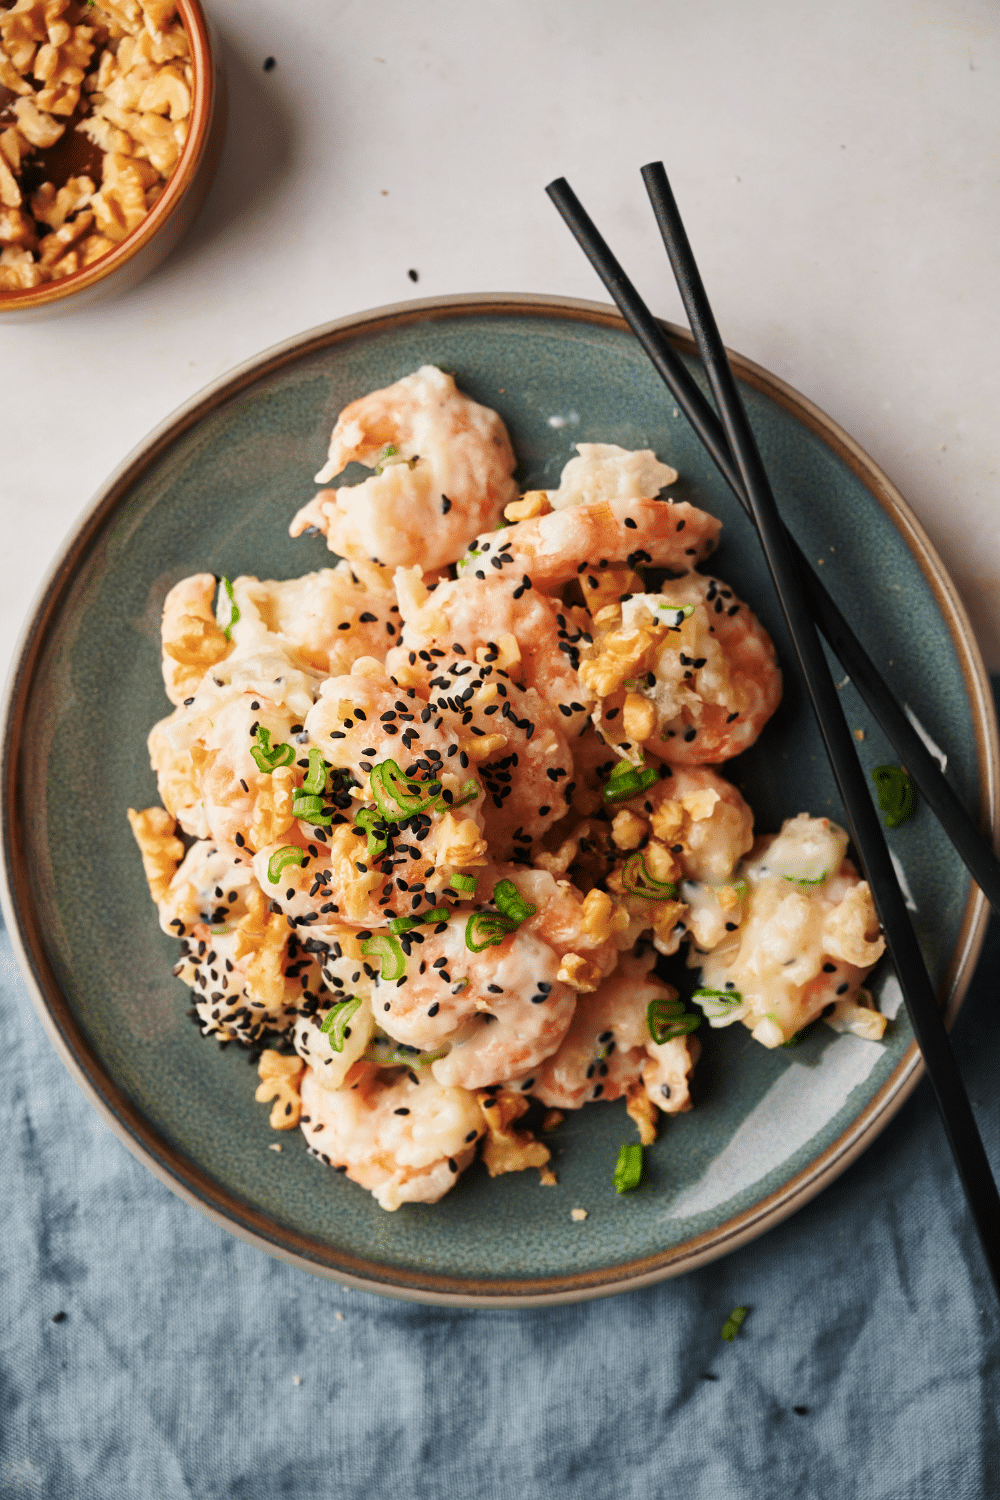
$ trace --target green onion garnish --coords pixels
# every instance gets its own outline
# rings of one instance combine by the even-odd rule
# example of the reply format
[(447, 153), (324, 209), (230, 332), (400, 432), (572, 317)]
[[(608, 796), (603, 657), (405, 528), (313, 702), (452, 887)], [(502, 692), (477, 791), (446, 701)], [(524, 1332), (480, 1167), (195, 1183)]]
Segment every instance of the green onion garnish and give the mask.
[(502, 943), (507, 935), (517, 929), (518, 923), (513, 919), (500, 914), (484, 912), (473, 914), (468, 920), (465, 932), (466, 947), (476, 954), (488, 947)]
[[(396, 822), (404, 821), (418, 813), (424, 813), (438, 805), (442, 784), (437, 781), (419, 781), (405, 775), (394, 760), (388, 759), (377, 764), (370, 773), (370, 783), (373, 797), (383, 818), (387, 821)], [(409, 791), (409, 787), (416, 787), (429, 795), (423, 799)]]
[(361, 945), (362, 955), (375, 957), (381, 959), (381, 981), (394, 981), (403, 976), (406, 967), (404, 954), (396, 937), (388, 934), (376, 934)]
[(735, 990), (719, 990), (704, 988), (699, 988), (693, 992), (692, 999), (697, 1000), (707, 999), (719, 1001), (727, 1006), (734, 1006), (742, 1003), (742, 993)]
[[(402, 1065), (412, 1067), (423, 1067), (428, 1066), (448, 1053), (448, 1046), (433, 1052), (422, 1052), (417, 1049), (407, 1047), (406, 1044), (396, 1044), (391, 1038), (380, 1036), (372, 1038), (363, 1055), (366, 1060), (382, 1066)], [(392, 1049), (386, 1052), (386, 1048)]]
[(321, 752), (318, 748), (314, 747), (308, 750), (309, 770), (304, 779), (302, 790), (311, 794), (322, 794), (326, 788), (328, 769)]
[(734, 1340), (746, 1317), (748, 1310), (745, 1306), (740, 1306), (733, 1309), (721, 1331), (721, 1337), (730, 1342)]
[(915, 790), (910, 776), (902, 767), (894, 765), (881, 765), (872, 770), (871, 775), (876, 787), (880, 808), (886, 813), (885, 822), (888, 827), (895, 828), (908, 819), (915, 810)]
[(297, 789), (293, 794), (293, 815), (309, 821), (315, 821), (316, 816), (322, 814), (323, 808), (322, 800), (319, 795), (305, 793)]
[(498, 910), (504, 917), (512, 920), (518, 925), (536, 913), (537, 907), (523, 898), (514, 883), (508, 879), (504, 879), (495, 886), (492, 899)]
[(683, 1001), (660, 998), (651, 1001), (647, 1007), (646, 1022), (649, 1035), (658, 1046), (671, 1039), (690, 1033), (700, 1025), (701, 1017), (684, 1011)]
[(465, 783), (460, 791), (447, 806), (449, 811), (459, 808), (474, 800), (479, 796), (481, 788), (475, 780), (470, 780)]
[(817, 886), (824, 883), (827, 880), (829, 872), (825, 872), (819, 877), (811, 879), (785, 875), (782, 878), (790, 883), (798, 884), (804, 886)]
[(659, 773), (651, 768), (634, 766), (629, 760), (620, 760), (609, 776), (602, 793), (605, 804), (611, 804), (629, 799), (659, 781)]
[(227, 640), (232, 640), (232, 630), (241, 618), (241, 612), (236, 604), (232, 582), (226, 577), (221, 577), (221, 583), (228, 597), (231, 607), (231, 615), (228, 625), (224, 627), (223, 634)]
[(447, 908), (443, 913), (441, 909), (433, 908), (417, 915), (395, 918), (389, 922), (389, 931), (395, 934), (404, 933), (419, 925), (440, 922), (447, 913)]
[(292, 845), (286, 845), (274, 852), (268, 861), (268, 879), (270, 883), (277, 884), (283, 869), (290, 864), (301, 866), (305, 856), (304, 851), (300, 846)]
[(381, 475), (387, 460), (398, 455), (398, 448), (395, 444), (387, 443), (382, 449), (374, 467), (376, 475)]
[(621, 872), (622, 888), (628, 893), (649, 900), (658, 901), (673, 898), (676, 894), (677, 888), (675, 884), (657, 880), (649, 874), (643, 854), (637, 850), (627, 858)]
[(250, 752), (261, 773), (269, 774), (279, 767), (291, 764), (296, 756), (291, 744), (282, 743), (272, 748), (270, 731), (259, 724), (255, 731), (256, 744), (252, 746)]
[(334, 1005), (328, 1013), (320, 1028), (321, 1032), (327, 1033), (332, 1050), (339, 1053), (343, 1051), (346, 1031), (346, 1024), (361, 1004), (361, 998), (352, 996)]
[(366, 856), (370, 860), (379, 858), (387, 850), (387, 830), (385, 821), (380, 813), (373, 809), (364, 808), (355, 813), (355, 822), (366, 832), (367, 838)]
[(478, 883), (477, 878), (466, 875), (456, 874), (451, 877), (450, 883), (455, 890), (469, 892), (474, 892)]
[(630, 1143), (621, 1146), (614, 1172), (613, 1181), (616, 1192), (621, 1193), (633, 1190), (639, 1185), (642, 1176), (643, 1156), (642, 1144)]

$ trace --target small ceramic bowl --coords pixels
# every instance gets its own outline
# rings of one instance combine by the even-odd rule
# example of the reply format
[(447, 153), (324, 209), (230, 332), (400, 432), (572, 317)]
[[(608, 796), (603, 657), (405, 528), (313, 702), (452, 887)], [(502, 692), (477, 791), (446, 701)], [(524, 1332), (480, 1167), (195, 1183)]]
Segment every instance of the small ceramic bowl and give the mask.
[(25, 290), (0, 292), (0, 327), (75, 312), (134, 286), (161, 263), (185, 233), (204, 200), (218, 164), (225, 132), (226, 96), (218, 41), (198, 0), (177, 0), (178, 18), (188, 35), (194, 84), (189, 134), (176, 166), (161, 196), (138, 226), (108, 254), (74, 274)]

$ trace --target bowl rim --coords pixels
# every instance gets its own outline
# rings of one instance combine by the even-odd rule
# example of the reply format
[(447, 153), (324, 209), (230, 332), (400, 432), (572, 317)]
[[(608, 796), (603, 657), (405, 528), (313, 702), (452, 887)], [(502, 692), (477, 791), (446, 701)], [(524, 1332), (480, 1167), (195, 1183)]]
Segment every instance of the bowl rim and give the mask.
[[(914, 1041), (880, 1089), (835, 1141), (785, 1184), (723, 1224), (673, 1248), (620, 1265), (564, 1275), (492, 1280), (380, 1265), (343, 1252), (301, 1232), (272, 1223), (267, 1215), (219, 1184), (162, 1139), (107, 1072), (76, 1023), (48, 961), (42, 932), (24, 879), (16, 796), (20, 737), (36, 666), (46, 637), (78, 569), (130, 487), (174, 441), (237, 394), (294, 361), (364, 332), (459, 316), (539, 316), (628, 331), (615, 308), (586, 300), (536, 294), (475, 293), (392, 304), (352, 314), (293, 336), (235, 366), (176, 409), (132, 450), (86, 507), (38, 591), (15, 650), (2, 704), (0, 798), (3, 857), (0, 867), (0, 903), (34, 1007), (63, 1062), (85, 1096), (126, 1147), (169, 1188), (217, 1224), (282, 1261), (357, 1289), (430, 1305), (513, 1307), (539, 1306), (586, 1300), (646, 1286), (698, 1267), (738, 1247), (782, 1221), (840, 1175), (877, 1136), (913, 1091), (925, 1071)], [(926, 532), (903, 497), (865, 451), (828, 416), (788, 384), (740, 354), (729, 351), (737, 378), (772, 400), (820, 438), (853, 471), (897, 527), (930, 588), (952, 636), (974, 722), (982, 826), (992, 829), (995, 847), (1000, 829), (1000, 748), (990, 683), (965, 608)], [(959, 1010), (980, 952), (989, 915), (988, 902), (971, 882), (959, 937), (939, 993), (949, 1026)], [(659, 319), (671, 342), (684, 352), (696, 352), (689, 331)]]
[(215, 55), (208, 20), (199, 0), (175, 0), (181, 21), (188, 35), (194, 87), (188, 136), (162, 194), (137, 227), (111, 250), (90, 265), (57, 281), (45, 282), (36, 287), (0, 292), (0, 315), (48, 306), (95, 286), (116, 272), (148, 245), (173, 216), (194, 181), (208, 145), (216, 98)]

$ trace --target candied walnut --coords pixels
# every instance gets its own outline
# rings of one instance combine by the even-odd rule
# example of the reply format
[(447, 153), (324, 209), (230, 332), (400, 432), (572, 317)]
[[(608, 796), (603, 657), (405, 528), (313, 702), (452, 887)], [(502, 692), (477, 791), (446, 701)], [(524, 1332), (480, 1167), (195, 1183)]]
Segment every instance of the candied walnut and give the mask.
[(42, 283), (46, 278), (46, 274), (34, 261), (30, 251), (12, 246), (0, 252), (0, 290), (16, 290), (29, 289)]
[(40, 112), (36, 106), (33, 98), (23, 97), (14, 101), (12, 108), (17, 120), (17, 126), (21, 133), (32, 146), (42, 149), (50, 147), (64, 135), (66, 126), (56, 120), (50, 115)]
[(87, 136), (102, 152), (118, 154), (131, 157), (135, 155), (137, 148), (136, 143), (128, 132), (114, 126), (109, 120), (95, 114), (80, 121), (76, 129)]
[(609, 606), (617, 606), (624, 596), (644, 592), (645, 586), (643, 579), (626, 563), (611, 563), (606, 567), (585, 575), (581, 580), (587, 608), (593, 613)]
[(93, 213), (86, 212), (77, 215), (75, 219), (66, 223), (59, 229), (44, 237), (40, 245), (39, 265), (43, 267), (50, 267), (55, 278), (57, 264), (61, 264), (64, 259), (69, 258), (69, 251), (78, 239), (89, 229), (93, 222)]
[(34, 76), (45, 84), (36, 97), (38, 108), (52, 114), (71, 115), (78, 105), (82, 83), (94, 49), (92, 39), (95, 29), (85, 26), (70, 27), (62, 22), (58, 28), (49, 27), (50, 40), (38, 50), (34, 64)]
[(94, 4), (91, 8), (91, 14), (94, 20), (106, 26), (113, 40), (138, 33), (143, 27), (142, 10), (137, 0), (94, 0)]
[(563, 957), (557, 976), (557, 980), (568, 985), (579, 993), (591, 993), (597, 989), (603, 977), (600, 967), (591, 961), (577, 954), (567, 953)]
[(266, 898), (258, 886), (250, 888), (247, 899), (248, 912), (239, 922), (233, 956), (237, 961), (250, 955), (244, 982), (245, 993), (252, 1000), (256, 1000), (272, 1011), (282, 1004), (285, 992), (284, 969), (284, 955), (289, 933), (287, 924), (281, 915), (270, 913)]
[(23, 157), (33, 149), (15, 126), (10, 126), (0, 134), (0, 153), (12, 171), (16, 172), (20, 171)]
[(596, 946), (612, 939), (630, 926), (627, 913), (617, 907), (608, 893), (595, 887), (586, 896), (582, 904), (582, 914), (581, 933), (592, 940)]
[(521, 662), (521, 652), (516, 638), (511, 632), (500, 635), (497, 641), (476, 649), (476, 660), (479, 665), (493, 665), (499, 670), (508, 672)]
[(507, 735), (498, 732), (478, 737), (469, 736), (459, 739), (459, 749), (468, 755), (469, 759), (476, 762), (484, 761), (494, 754), (502, 750), (507, 745)]
[(580, 680), (599, 697), (606, 697), (624, 684), (626, 680), (640, 672), (648, 652), (666, 635), (666, 628), (659, 626), (637, 626), (629, 629), (611, 630), (601, 643), (602, 648), (598, 655), (582, 663), (579, 669)]
[(656, 1105), (649, 1097), (642, 1082), (637, 1080), (626, 1087), (626, 1112), (636, 1124), (642, 1146), (651, 1145), (657, 1138), (658, 1109)]
[(623, 726), (626, 737), (636, 743), (641, 743), (652, 735), (656, 727), (656, 717), (654, 704), (637, 692), (629, 691), (626, 695), (623, 712)]
[(31, 208), (34, 218), (55, 230), (61, 229), (69, 217), (88, 204), (96, 189), (93, 181), (88, 176), (72, 177), (57, 191), (50, 182), (43, 183), (31, 198)]
[(163, 29), (176, 13), (176, 0), (143, 0), (142, 7), (148, 22), (161, 33)]
[(275, 1100), (268, 1120), (274, 1130), (285, 1130), (294, 1128), (298, 1125), (302, 1108), (299, 1087), (305, 1068), (305, 1062), (297, 1056), (285, 1056), (270, 1049), (262, 1051), (258, 1066), (258, 1073), (262, 1081), (254, 1092), (257, 1102), (265, 1103)]
[(38, 244), (32, 220), (19, 208), (8, 208), (0, 211), (0, 244), (7, 246), (14, 246), (24, 249), (32, 249)]
[(457, 821), (449, 811), (440, 821), (435, 832), (435, 847), (434, 862), (438, 867), (449, 866), (460, 868), (483, 866), (486, 862), (487, 842), (471, 819)]
[(171, 635), (163, 640), (163, 651), (183, 666), (200, 667), (203, 673), (210, 666), (222, 660), (230, 651), (232, 645), (215, 621), (190, 614), (183, 614), (175, 621), (171, 621)]
[(0, 85), (8, 89), (16, 95), (25, 96), (33, 93), (32, 87), (18, 71), (9, 58), (0, 49)]
[(115, 248), (115, 242), (99, 234), (93, 234), (83, 241), (79, 247), (79, 251), (81, 267), (88, 266)]
[(254, 852), (281, 837), (293, 825), (293, 793), (297, 785), (298, 777), (294, 767), (278, 767), (270, 776), (262, 778), (257, 789), (253, 815), (248, 834), (248, 843)]
[(0, 153), (0, 204), (9, 208), (20, 208), (22, 201), (22, 196), (16, 180), (4, 156)]
[(648, 834), (649, 829), (645, 819), (628, 809), (623, 809), (615, 815), (612, 824), (612, 838), (617, 848), (624, 850), (635, 850)]
[(172, 67), (164, 67), (143, 88), (138, 102), (139, 108), (143, 113), (166, 114), (172, 122), (184, 119), (191, 113), (191, 95), (186, 83), (178, 70)]
[(511, 502), (504, 508), (504, 516), (506, 520), (513, 523), (549, 514), (553, 508), (545, 490), (539, 490), (525, 493), (520, 500)]
[(127, 815), (142, 856), (144, 870), (153, 900), (158, 903), (165, 897), (171, 881), (184, 854), (184, 845), (175, 835), (175, 820), (162, 808), (155, 807), (139, 812), (129, 807)]
[(145, 218), (145, 191), (148, 184), (139, 162), (130, 160), (116, 153), (109, 153), (104, 157), (102, 189), (91, 199), (98, 231), (110, 239), (121, 241)]
[(513, 1122), (526, 1112), (530, 1102), (526, 1096), (504, 1090), (493, 1094), (478, 1090), (475, 1095), (482, 1111), (488, 1130), (483, 1146), (482, 1157), (491, 1178), (535, 1166), (543, 1171), (543, 1185), (551, 1185), (546, 1179), (553, 1174), (544, 1172), (551, 1154), (547, 1146), (536, 1140), (530, 1132), (513, 1130)]
[(0, 39), (13, 66), (19, 74), (27, 73), (34, 59), (37, 44), (48, 39), (48, 20), (55, 21), (67, 7), (70, 0), (19, 0), (8, 10), (0, 14)]

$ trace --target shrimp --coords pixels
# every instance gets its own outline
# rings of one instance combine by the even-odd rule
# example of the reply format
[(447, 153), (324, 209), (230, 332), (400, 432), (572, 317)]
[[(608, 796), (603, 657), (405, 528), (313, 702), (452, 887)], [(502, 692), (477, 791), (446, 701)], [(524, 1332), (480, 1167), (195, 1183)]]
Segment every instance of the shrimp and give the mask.
[(717, 885), (730, 881), (738, 862), (753, 846), (753, 813), (738, 789), (709, 767), (665, 766), (666, 774), (654, 785), (629, 800), (616, 804), (613, 838), (620, 848), (637, 848), (648, 834), (670, 848), (676, 854), (681, 874), (688, 880)]
[(665, 1113), (679, 1113), (691, 1108), (688, 1080), (701, 1049), (696, 1039), (687, 1035), (656, 1044), (647, 1025), (647, 1009), (654, 1000), (676, 1001), (678, 991), (660, 981), (651, 971), (656, 954), (648, 950), (645, 955), (624, 957), (618, 970), (593, 993), (579, 998), (573, 1021), (558, 1049), (539, 1067), (529, 1092), (549, 1107), (574, 1110), (590, 1102), (615, 1100), (641, 1083), (651, 1101)]
[(748, 885), (748, 911), (741, 928), (700, 959), (702, 990), (694, 995), (714, 1028), (741, 1020), (759, 1043), (777, 1048), (828, 1009), (831, 1022), (844, 1021), (872, 1040), (883, 1034), (886, 1019), (873, 1010), (859, 1018), (855, 1013), (869, 1009), (859, 998), (862, 983), (885, 949), (869, 888), (846, 857), (847, 833), (828, 820), (801, 815), (784, 823), (781, 833), (759, 839), (739, 871)]
[(564, 509), (518, 522), (503, 531), (477, 536), (457, 565), (459, 578), (483, 575), (492, 553), (519, 583), (527, 578), (535, 588), (551, 594), (579, 575), (584, 591), (599, 588), (601, 566), (626, 563), (630, 569), (647, 566), (662, 567), (684, 574), (708, 557), (715, 548), (722, 523), (687, 503), (652, 499), (618, 498), (568, 506)]
[(373, 563), (340, 561), (337, 566), (285, 581), (260, 581), (249, 576), (234, 580), (235, 601), (241, 612), (241, 621), (235, 628), (237, 641), (242, 637), (252, 616), (257, 618), (269, 634), (276, 635), (297, 666), (325, 677), (348, 673), (356, 659), (363, 656), (383, 661), (401, 626), (390, 570)]
[(557, 510), (573, 505), (605, 501), (656, 497), (662, 489), (676, 482), (678, 474), (675, 469), (658, 461), (653, 450), (626, 450), (614, 444), (581, 443), (574, 445), (579, 456), (568, 461), (561, 472), (559, 489), (547, 492), (548, 503)]
[(326, 536), (329, 549), (349, 559), (373, 558), (387, 564), (437, 568), (456, 560), (477, 532), (499, 525), (505, 505), (514, 500), (517, 490), (512, 477), (516, 461), (501, 417), (459, 392), (452, 377), (430, 365), (392, 385), (356, 400), (341, 412), (331, 438), (328, 462), (316, 477), (316, 483), (325, 484), (354, 460), (376, 470), (374, 476), (358, 485), (322, 491), (296, 515), (289, 530), (294, 537), (312, 528)]
[(305, 950), (283, 919), (271, 915), (248, 862), (230, 856), (210, 840), (194, 843), (180, 866), (160, 907), (162, 928), (182, 940), (181, 957), (173, 973), (194, 991), (194, 1012), (204, 1035), (250, 1043), (260, 1040), (266, 1032), (285, 1032), (302, 1006), (318, 1005), (326, 992), (317, 958)]
[(582, 681), (600, 701), (593, 719), (605, 739), (634, 760), (642, 749), (677, 764), (719, 763), (751, 746), (780, 702), (782, 681), (771, 640), (751, 611), (719, 580), (691, 574), (663, 585), (660, 595), (635, 595), (618, 606), (606, 605), (595, 618), (596, 653), (579, 667)]
[(535, 688), (562, 720), (565, 733), (580, 729), (592, 704), (592, 696), (583, 689), (576, 669), (591, 650), (590, 618), (586, 611), (548, 599), (517, 577), (494, 576), (439, 583), (431, 593), (419, 576), (419, 570), (397, 571), (396, 583), (404, 625), (400, 646), (387, 654), (387, 668), (402, 682), (433, 685), (443, 666), (452, 672), (465, 670), (470, 663), (495, 667), (526, 688)]
[(427, 931), (411, 930), (400, 943), (408, 957), (404, 982), (376, 979), (372, 1003), (375, 1021), (388, 1035), (407, 1045), (430, 1053), (445, 1046), (451, 1049), (431, 1065), (438, 1082), (473, 1089), (505, 1079), (532, 1067), (558, 1045), (571, 1020), (576, 998), (573, 988), (559, 979), (560, 956), (524, 924), (477, 953), (470, 948), (467, 933), (476, 916), (468, 909)]
[(462, 1088), (443, 1086), (433, 1079), (408, 1073), (384, 1073), (372, 1064), (360, 1063), (347, 1086), (334, 1091), (322, 1087), (312, 1066), (305, 1069), (300, 1088), (303, 1110), (299, 1123), (311, 1153), (371, 1191), (382, 1208), (392, 1212), (405, 1202), (436, 1202), (447, 1192), (474, 1157), (478, 1140), (486, 1128), (477, 1100)]

